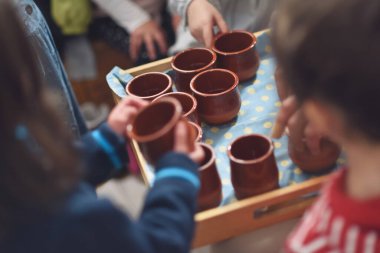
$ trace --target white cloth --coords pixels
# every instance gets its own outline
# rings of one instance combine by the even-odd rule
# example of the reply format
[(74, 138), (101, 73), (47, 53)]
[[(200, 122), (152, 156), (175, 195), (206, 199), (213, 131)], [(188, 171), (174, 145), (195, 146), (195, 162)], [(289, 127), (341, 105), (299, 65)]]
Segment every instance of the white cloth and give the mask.
[(119, 25), (125, 29), (130, 33), (143, 24), (150, 20), (154, 20), (159, 23), (161, 19), (161, 12), (162, 8), (165, 3), (165, 0), (93, 0), (94, 4), (95, 3)]
[[(209, 0), (209, 2), (215, 6), (220, 12), (231, 30), (235, 30), (238, 29), (253, 32), (267, 28), (270, 20), (271, 15), (277, 0)], [(192, 0), (169, 0), (169, 7), (172, 13), (175, 13), (179, 15), (183, 18), (181, 24), (176, 32), (177, 32), (177, 41), (169, 50), (172, 54), (190, 47), (200, 46), (200, 43), (195, 40), (186, 26), (187, 24), (187, 9)]]

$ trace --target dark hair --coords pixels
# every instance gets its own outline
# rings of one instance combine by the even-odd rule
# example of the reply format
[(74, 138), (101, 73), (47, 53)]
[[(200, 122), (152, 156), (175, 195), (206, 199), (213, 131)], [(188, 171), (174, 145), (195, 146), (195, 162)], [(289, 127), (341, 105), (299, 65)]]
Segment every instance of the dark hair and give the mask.
[(341, 111), (350, 127), (349, 129), (357, 131), (368, 138), (380, 141), (380, 119), (379, 115), (380, 102), (380, 1), (364, 0), (283, 0), (280, 4), (275, 20), (272, 34), (274, 51), (279, 65), (283, 70), (285, 80), (300, 102), (312, 98), (331, 104)]
[(37, 58), (28, 42), (16, 9), (9, 0), (0, 0), (0, 83), (1, 87), (0, 98), (0, 236), (6, 236), (16, 224), (26, 222), (30, 213), (48, 214), (56, 208), (77, 183), (80, 175), (77, 156), (70, 133), (64, 129), (49, 101), (50, 96), (40, 77), (36, 59)]

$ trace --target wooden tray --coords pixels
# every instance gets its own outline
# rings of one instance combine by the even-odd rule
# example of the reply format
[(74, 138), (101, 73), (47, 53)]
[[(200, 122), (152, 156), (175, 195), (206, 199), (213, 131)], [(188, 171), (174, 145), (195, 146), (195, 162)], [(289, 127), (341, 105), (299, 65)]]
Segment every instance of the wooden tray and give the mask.
[[(197, 224), (196, 231), (193, 243), (193, 247), (195, 248), (218, 242), (233, 237), (264, 227), (301, 216), (308, 207), (312, 204), (316, 197), (316, 193), (329, 176), (321, 176), (306, 181), (243, 200), (232, 203), (216, 208), (199, 213), (195, 217)], [(162, 72), (171, 68), (170, 64), (172, 57), (168, 58), (137, 67), (126, 70), (126, 72), (134, 76), (144, 73), (154, 71)], [(148, 167), (138, 147), (137, 143), (132, 142), (132, 148), (137, 158), (138, 164), (141, 168), (142, 176), (145, 182), (149, 182), (147, 173)], [(120, 97), (113, 93), (114, 98), (116, 102), (120, 102)], [(257, 32), (256, 36), (261, 34)]]

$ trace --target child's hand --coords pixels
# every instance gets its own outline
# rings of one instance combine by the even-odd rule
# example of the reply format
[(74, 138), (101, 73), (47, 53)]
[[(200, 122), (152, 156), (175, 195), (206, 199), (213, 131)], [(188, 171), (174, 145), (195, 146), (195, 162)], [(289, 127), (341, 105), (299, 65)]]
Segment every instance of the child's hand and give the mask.
[(126, 134), (126, 128), (132, 121), (135, 116), (139, 110), (149, 103), (139, 98), (127, 97), (120, 102), (111, 112), (108, 118), (107, 122), (111, 129), (120, 135), (125, 136)]
[(162, 55), (167, 53), (167, 42), (164, 33), (160, 27), (156, 22), (151, 20), (140, 26), (136, 30), (131, 33), (130, 42), (130, 49), (129, 47), (130, 55), (134, 61), (138, 58), (139, 51), (142, 45), (145, 44), (147, 51), (149, 59), (153, 61), (157, 58), (157, 54), (155, 44), (156, 42)]
[(309, 124), (303, 113), (299, 108), (295, 96), (290, 96), (284, 100), (281, 108), (277, 116), (276, 122), (272, 132), (272, 138), (280, 138), (284, 132), (286, 128), (288, 128), (296, 149), (299, 151), (303, 151), (306, 147), (312, 152), (310, 153), (317, 155), (320, 151), (320, 145), (322, 136)]
[(214, 33), (213, 29), (215, 25), (219, 28), (220, 32), (228, 32), (228, 27), (224, 20), (222, 16), (216, 8), (206, 0), (193, 0), (190, 4), (188, 8), (187, 14), (189, 27), (192, 35), (199, 41), (203, 43), (206, 47), (210, 48), (212, 44)]
[(187, 155), (195, 162), (199, 164), (203, 159), (204, 158), (204, 154), (203, 150), (199, 145), (195, 145), (194, 149), (194, 145), (189, 142), (188, 133), (188, 129), (185, 122), (180, 121), (177, 125), (175, 131), (175, 136), (174, 151), (176, 152), (183, 153)]

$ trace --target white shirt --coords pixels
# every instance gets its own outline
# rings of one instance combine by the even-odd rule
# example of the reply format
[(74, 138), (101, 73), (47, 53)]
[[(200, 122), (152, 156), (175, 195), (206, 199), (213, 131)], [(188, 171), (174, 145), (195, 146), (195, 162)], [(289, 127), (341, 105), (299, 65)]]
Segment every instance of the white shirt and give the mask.
[(165, 3), (165, 0), (93, 0), (97, 5), (113, 19), (114, 19), (116, 23), (125, 29), (130, 33), (134, 31), (137, 28), (150, 20), (154, 20), (159, 23), (161, 19), (161, 12), (162, 8)]
[[(267, 28), (270, 20), (271, 15), (277, 0), (210, 0), (208, 1), (217, 8), (222, 15), (231, 30), (239, 29), (254, 32)], [(171, 11), (179, 15), (184, 19), (177, 31), (177, 40), (174, 46), (170, 50), (171, 54), (182, 50), (186, 48), (198, 46), (200, 45), (192, 36), (186, 26), (187, 22), (187, 9), (192, 0), (169, 0), (169, 6)]]

